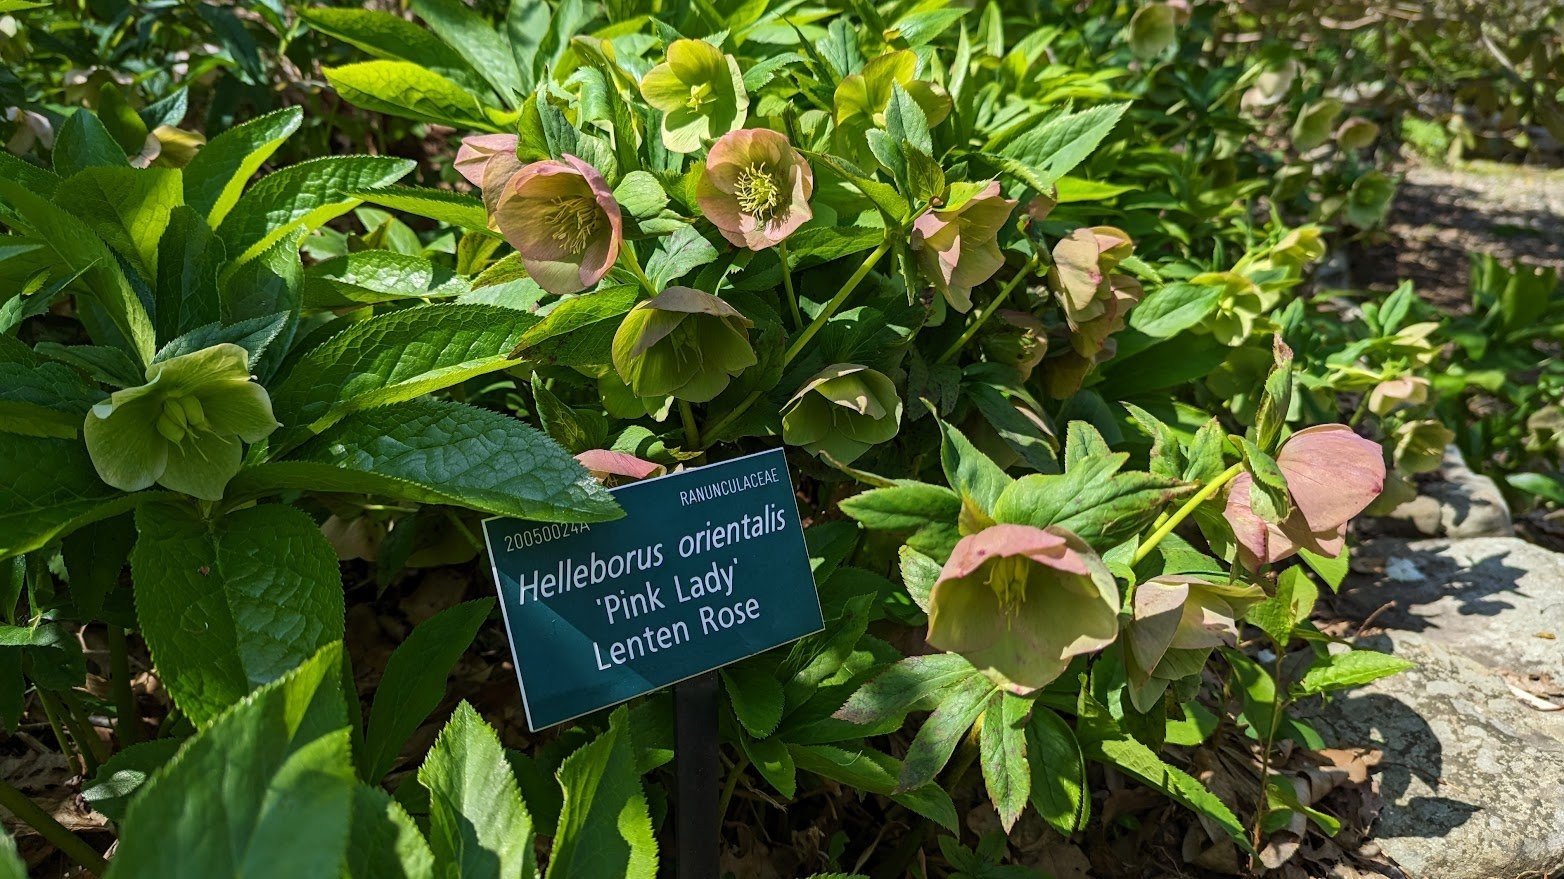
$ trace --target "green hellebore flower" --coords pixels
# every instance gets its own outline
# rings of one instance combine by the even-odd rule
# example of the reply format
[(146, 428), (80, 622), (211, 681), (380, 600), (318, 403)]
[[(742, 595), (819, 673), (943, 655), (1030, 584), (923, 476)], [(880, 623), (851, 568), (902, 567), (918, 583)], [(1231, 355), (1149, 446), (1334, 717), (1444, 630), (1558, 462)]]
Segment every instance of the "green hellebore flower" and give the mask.
[(1236, 272), (1203, 273), (1192, 279), (1192, 283), (1222, 287), (1216, 309), (1206, 326), (1217, 341), (1229, 347), (1236, 347), (1244, 343), (1254, 331), (1256, 324), (1268, 306), (1266, 298), (1259, 287), (1250, 279)]
[(997, 684), (1021, 696), (1058, 679), (1074, 657), (1104, 649), (1117, 638), (1119, 595), (1114, 578), (1094, 551), (1072, 533), (1059, 528), (1041, 529), (1025, 525), (999, 524), (960, 539), (929, 595), (929, 645), (963, 655)]
[(1189, 15), (1188, 3), (1153, 2), (1139, 8), (1132, 17), (1127, 30), (1127, 38), (1133, 54), (1139, 59), (1153, 59), (1176, 44), (1179, 27), (1188, 21)]
[(1395, 443), (1393, 457), (1397, 470), (1405, 474), (1414, 474), (1430, 472), (1439, 468), (1443, 461), (1446, 448), (1455, 438), (1454, 432), (1440, 422), (1433, 420), (1421, 420), (1402, 424), (1394, 433)]
[(952, 102), (948, 94), (937, 84), (915, 79), (918, 61), (916, 54), (910, 50), (898, 50), (869, 60), (860, 72), (846, 76), (838, 86), (833, 97), (834, 122), (833, 151), (861, 166), (873, 167), (875, 160), (867, 145), (867, 131), (885, 125), (885, 114), (893, 95), (893, 84), (899, 84), (922, 110), (931, 129), (940, 124), (950, 114)]
[(1382, 223), (1391, 205), (1397, 186), (1397, 180), (1378, 171), (1370, 171), (1359, 178), (1353, 183), (1342, 210), (1343, 216), (1349, 225), (1362, 229), (1374, 228)]
[(620, 324), (612, 342), (611, 359), (618, 374), (635, 394), (644, 397), (672, 396), (690, 402), (708, 402), (724, 390), (732, 378), (758, 361), (746, 335), (753, 322), (720, 298), (698, 290), (675, 286), (633, 308)]
[(826, 454), (839, 463), (849, 464), (874, 445), (888, 441), (898, 432), (903, 407), (893, 382), (880, 372), (855, 364), (835, 364), (812, 376), (784, 407), (782, 417), (784, 443), (803, 447), (814, 454)]
[(1292, 145), (1300, 152), (1306, 152), (1325, 143), (1331, 137), (1333, 124), (1344, 108), (1342, 102), (1333, 98), (1323, 98), (1307, 105), (1300, 110), (1291, 132)]
[(1137, 711), (1150, 712), (1172, 681), (1200, 673), (1212, 649), (1237, 642), (1237, 621), (1249, 607), (1265, 599), (1265, 594), (1258, 586), (1238, 583), (1211, 583), (1195, 577), (1170, 575), (1153, 578), (1136, 587), (1133, 614), (1124, 631), (1125, 655), (1130, 697)]
[(1274, 265), (1297, 268), (1318, 261), (1325, 255), (1326, 249), (1319, 225), (1308, 224), (1291, 230), (1270, 249), (1269, 257)]
[(746, 120), (749, 100), (737, 61), (703, 40), (679, 39), (668, 45), (666, 61), (647, 72), (640, 84), (641, 94), (649, 104), (663, 112), (661, 135), (664, 146), (674, 153), (690, 153), (699, 150), (704, 143), (742, 126)]
[(101, 478), (110, 485), (126, 491), (142, 490), (156, 484), (206, 500), (220, 500), (228, 480), (241, 468), (242, 442), (258, 443), (278, 427), (266, 389), (250, 380), (247, 350), (237, 345), (225, 343), (153, 364), (146, 371), (147, 384), (118, 391), (90, 409), (83, 429), (88, 452)]

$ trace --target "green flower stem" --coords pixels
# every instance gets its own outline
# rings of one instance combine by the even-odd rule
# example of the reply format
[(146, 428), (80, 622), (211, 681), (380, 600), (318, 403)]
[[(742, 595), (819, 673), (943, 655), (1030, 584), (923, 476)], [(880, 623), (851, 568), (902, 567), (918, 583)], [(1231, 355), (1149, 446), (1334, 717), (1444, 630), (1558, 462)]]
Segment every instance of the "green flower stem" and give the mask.
[(65, 718), (72, 735), (76, 740), (83, 757), (90, 765), (90, 771), (94, 773), (107, 755), (99, 752), (105, 745), (94, 731), (83, 705), (74, 691), (61, 691), (59, 695), (66, 710)]
[(1006, 302), (1011, 294), (1021, 283), (1032, 275), (1039, 263), (1039, 259), (1035, 254), (1011, 280), (1002, 287), (999, 292), (976, 316), (954, 343), (939, 356), (935, 363), (942, 364), (952, 359), (976, 334), (999, 308)]
[(655, 297), (658, 293), (653, 283), (645, 273), (629, 242), (624, 242), (620, 248), (619, 263), (631, 273), (648, 296)]
[(112, 694), (116, 707), (117, 720), (115, 728), (120, 747), (125, 747), (139, 742), (142, 730), (139, 712), (132, 686), (128, 657), (128, 645), (126, 631), (119, 626), (111, 623), (107, 628), (110, 662), (110, 673)]
[(677, 401), (682, 424), (686, 439), (692, 449), (700, 449), (700, 432), (697, 426), (691, 405), (688, 401), (681, 399)]
[(30, 799), (4, 780), (0, 780), (0, 805), (31, 827), (59, 850), (80, 866), (95, 876), (102, 876), (108, 869), (108, 862), (84, 840), (66, 828)]
[(740, 755), (730, 771), (719, 801), (719, 807), (717, 812), (719, 823), (725, 819), (731, 800), (742, 777), (750, 764), (750, 761), (747, 754), (741, 751)]
[(783, 357), (782, 366), (784, 370), (798, 355), (807, 344), (840, 308), (873, 267), (891, 247), (891, 240), (889, 236), (876, 248), (788, 348)]
[(777, 243), (777, 250), (780, 261), (783, 283), (790, 312), (795, 330), (805, 326), (792, 281), (787, 248), (785, 238)]
[(1231, 466), (1202, 488), (1187, 501), (1152, 534), (1136, 551), (1132, 560), (1132, 565), (1140, 562), (1202, 503), (1212, 497), (1225, 485), (1243, 471), (1243, 464), (1239, 462)]
[(81, 768), (83, 775), (90, 775), (87, 757), (79, 752), (79, 746), (72, 737), (67, 734), (65, 726), (62, 722), (63, 710), (47, 691), (39, 688), (34, 691), (57, 743), (69, 762), (73, 762)]
[[(785, 369), (845, 302), (874, 266), (891, 247), (891, 239), (888, 234), (886, 239), (872, 252), (834, 296), (822, 309), (784, 353), (781, 368)], [(762, 392), (757, 390), (747, 396), (715, 423), (708, 427), (696, 447), (702, 449), (709, 447), (714, 437), (720, 436), (722, 431), (733, 423), (751, 406), (760, 399)]]

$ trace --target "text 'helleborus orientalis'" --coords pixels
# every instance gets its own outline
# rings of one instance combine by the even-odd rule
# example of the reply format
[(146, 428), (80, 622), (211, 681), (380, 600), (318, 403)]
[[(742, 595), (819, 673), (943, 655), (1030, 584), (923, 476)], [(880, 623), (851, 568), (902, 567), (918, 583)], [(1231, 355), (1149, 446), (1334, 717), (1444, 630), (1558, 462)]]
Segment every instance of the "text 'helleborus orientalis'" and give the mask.
[(242, 444), (262, 441), (278, 427), (266, 389), (250, 380), (247, 350), (237, 345), (224, 343), (150, 365), (146, 371), (146, 384), (117, 391), (89, 411), (83, 430), (89, 454), (103, 482), (126, 491), (137, 491), (156, 484), (206, 500), (221, 500), (226, 483), (241, 468)]

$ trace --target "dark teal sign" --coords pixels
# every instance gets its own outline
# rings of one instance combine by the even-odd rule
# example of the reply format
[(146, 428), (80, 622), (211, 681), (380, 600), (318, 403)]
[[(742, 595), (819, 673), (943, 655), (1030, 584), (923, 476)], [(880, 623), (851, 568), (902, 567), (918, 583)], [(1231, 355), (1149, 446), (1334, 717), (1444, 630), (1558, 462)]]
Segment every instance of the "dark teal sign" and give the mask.
[(508, 518), (488, 518), (483, 525), (530, 727), (534, 730), (557, 724), (731, 663), (821, 630), (823, 622), (784, 453), (777, 449), (620, 487), (613, 492), (626, 516), (610, 522), (587, 525), (543, 524)]

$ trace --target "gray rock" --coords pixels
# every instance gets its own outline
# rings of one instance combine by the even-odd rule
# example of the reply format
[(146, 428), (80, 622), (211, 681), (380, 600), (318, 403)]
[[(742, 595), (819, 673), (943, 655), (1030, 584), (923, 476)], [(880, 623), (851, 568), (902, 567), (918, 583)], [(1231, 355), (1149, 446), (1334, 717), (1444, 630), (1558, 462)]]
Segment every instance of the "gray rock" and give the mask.
[(1442, 467), (1433, 475), (1420, 481), (1417, 496), (1401, 504), (1380, 520), (1382, 528), (1392, 533), (1458, 538), (1515, 536), (1509, 508), (1500, 490), (1491, 478), (1477, 474), (1467, 466), (1458, 448), (1452, 445), (1447, 447)]
[(1458, 650), (1483, 665), (1529, 676), (1548, 675), (1564, 683), (1564, 556), (1515, 538), (1439, 539), (1412, 541), (1385, 538), (1369, 541), (1354, 549), (1354, 568), (1379, 570), (1371, 576), (1354, 575), (1344, 586), (1338, 605), (1349, 618), (1365, 619), (1373, 615), (1373, 625), (1398, 632), (1419, 632), (1432, 642)]
[(1519, 702), (1492, 669), (1413, 632), (1368, 638), (1361, 646), (1389, 650), (1418, 664), (1402, 674), (1350, 692), (1324, 707), (1312, 720), (1330, 742), (1344, 746), (1375, 744), (1384, 751), (1378, 782), (1385, 805), (1372, 832), (1380, 847), (1414, 879), (1519, 879), (1557, 874), (1564, 869), (1564, 712), (1540, 713)]

